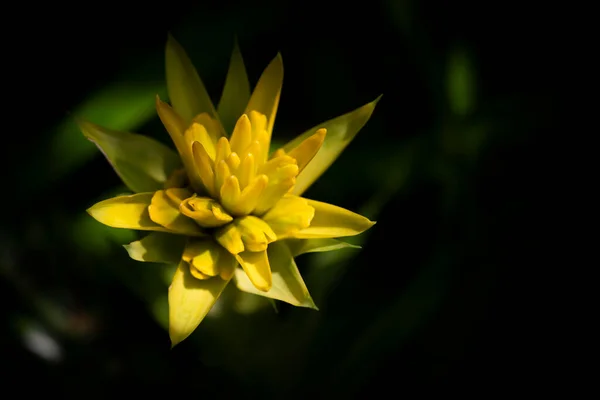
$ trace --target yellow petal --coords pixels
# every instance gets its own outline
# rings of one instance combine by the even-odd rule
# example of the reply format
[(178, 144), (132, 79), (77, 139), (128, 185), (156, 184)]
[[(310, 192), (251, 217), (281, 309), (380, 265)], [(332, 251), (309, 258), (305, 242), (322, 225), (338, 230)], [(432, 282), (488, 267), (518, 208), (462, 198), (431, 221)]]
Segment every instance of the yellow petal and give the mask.
[(243, 114), (238, 120), (231, 136), (230, 142), (231, 150), (241, 155), (243, 154), (248, 147), (252, 141), (252, 136), (250, 120), (246, 114)]
[[(186, 235), (195, 236), (204, 235), (200, 227), (191, 219), (181, 213), (179, 207), (179, 202), (173, 201), (173, 198), (168, 195), (166, 191), (162, 190), (156, 192), (152, 198), (150, 206), (148, 206), (149, 215), (152, 220), (168, 229), (172, 232)], [(167, 189), (170, 191), (178, 189)]]
[(224, 207), (231, 212), (235, 214), (236, 207), (240, 199), (241, 191), (240, 192), (239, 182), (236, 176), (230, 175), (225, 181), (220, 191), (220, 195), (221, 201)]
[(195, 191), (200, 191), (202, 187), (202, 182), (195, 166), (190, 145), (186, 144), (186, 140), (184, 136), (187, 128), (186, 124), (180, 116), (167, 104), (161, 101), (157, 95), (156, 100), (157, 113), (163, 124), (167, 130), (177, 149), (185, 168), (191, 185)]
[(193, 277), (188, 264), (182, 260), (174, 276), (168, 292), (169, 310), (169, 333), (173, 347), (188, 337), (196, 328), (212, 307), (229, 281), (217, 277), (204, 280), (200, 280)]
[(360, 130), (364, 126), (371, 116), (377, 103), (381, 97), (353, 111), (321, 124), (305, 132), (285, 145), (283, 149), (288, 153), (302, 143), (303, 141), (312, 136), (321, 128), (326, 129), (327, 133), (326, 137), (320, 149), (312, 160), (298, 176), (296, 184), (294, 188), (293, 193), (300, 196), (315, 181), (323, 174), (352, 140)]
[(279, 239), (290, 236), (293, 233), (310, 226), (315, 213), (315, 210), (309, 205), (307, 200), (298, 196), (286, 195), (277, 202), (274, 207), (261, 217), (273, 230)]
[[(191, 124), (193, 118), (202, 113), (207, 113), (212, 119), (219, 120), (211, 100), (196, 70), (185, 51), (177, 41), (169, 34), (166, 47), (166, 74), (167, 86), (170, 100), (175, 110), (183, 119), (187, 125)], [(209, 132), (213, 137), (214, 143), (223, 133), (221, 130), (216, 132)]]
[(226, 132), (231, 132), (236, 121), (242, 114), (250, 98), (251, 90), (243, 60), (237, 40), (236, 39), (230, 61), (229, 67), (222, 94), (218, 106), (218, 113), (224, 126)]
[(214, 159), (216, 151), (215, 148), (215, 143), (213, 143), (211, 137), (210, 137), (206, 127), (195, 121), (185, 132), (184, 136), (186, 151), (192, 153), (192, 146), (194, 142), (198, 142), (202, 144), (210, 158)]
[(134, 195), (120, 196), (108, 199), (95, 204), (86, 211), (98, 221), (106, 225), (117, 228), (170, 232), (168, 229), (152, 221), (148, 211), (148, 207), (151, 203), (154, 192), (149, 193), (139, 193)]
[(269, 243), (274, 242), (277, 238), (270, 226), (265, 222), (259, 218), (249, 215), (236, 219), (233, 224), (236, 225), (240, 233), (242, 241), (243, 241), (245, 250), (253, 252), (258, 252), (266, 250)]
[(249, 185), (245, 187), (241, 194), (240, 199), (236, 208), (236, 212), (240, 215), (248, 215), (254, 210), (257, 205), (262, 193), (268, 184), (268, 179), (266, 175), (260, 175), (253, 179)]
[(213, 277), (219, 274), (219, 260), (222, 247), (211, 240), (191, 240), (186, 246), (183, 255), (183, 260), (189, 262), (191, 266), (203, 274), (208, 276)]
[[(246, 108), (245, 114), (249, 114), (252, 110), (263, 114), (267, 117), (266, 138), (266, 149), (268, 150), (271, 136), (279, 102), (283, 78), (283, 64), (281, 55), (279, 53), (267, 67), (262, 74), (254, 90)], [(268, 151), (265, 151), (265, 158)]]
[(270, 290), (272, 286), (272, 276), (266, 249), (265, 251), (255, 252), (245, 251), (240, 253), (235, 256), (255, 288), (261, 291), (265, 292)]
[(192, 145), (193, 156), (196, 169), (203, 186), (211, 197), (215, 198), (217, 197), (217, 193), (215, 189), (214, 164), (210, 157), (201, 143), (195, 141)]
[(206, 228), (212, 228), (221, 226), (226, 224), (233, 220), (231, 216), (225, 212), (221, 205), (211, 198), (201, 197), (196, 197), (194, 196), (182, 201), (179, 207), (180, 212), (187, 217), (192, 219), (199, 225)]
[(315, 209), (315, 213), (309, 227), (296, 232), (291, 233), (288, 237), (295, 238), (331, 238), (349, 236), (353, 236), (362, 233), (376, 223), (367, 218), (351, 211), (326, 203), (306, 199), (308, 204)]
[(178, 263), (181, 258), (186, 240), (185, 236), (159, 232), (152, 232), (140, 240), (132, 242), (124, 247), (132, 259), (145, 262), (166, 263), (174, 264)]
[(230, 253), (234, 255), (244, 251), (244, 242), (242, 241), (241, 234), (238, 228), (235, 223), (230, 223), (225, 226), (219, 229), (215, 233), (215, 238), (219, 244), (229, 251)]
[(302, 278), (290, 251), (284, 243), (280, 242), (276, 242), (269, 246), (268, 254), (272, 275), (272, 285), (271, 289), (265, 292), (257, 289), (243, 271), (238, 268), (235, 272), (235, 280), (237, 288), (245, 292), (254, 294), (269, 298), (286, 302), (295, 306), (317, 309)]
[(175, 152), (161, 143), (149, 137), (141, 135), (108, 129), (84, 120), (77, 120), (78, 125), (85, 137), (98, 146), (111, 164), (123, 182), (134, 192), (148, 192), (161, 189), (164, 184), (175, 169), (179, 167), (181, 162)]
[(317, 153), (324, 141), (326, 136), (326, 129), (319, 129), (315, 134), (309, 137), (288, 153), (289, 156), (297, 160), (298, 166), (300, 172), (304, 169)]

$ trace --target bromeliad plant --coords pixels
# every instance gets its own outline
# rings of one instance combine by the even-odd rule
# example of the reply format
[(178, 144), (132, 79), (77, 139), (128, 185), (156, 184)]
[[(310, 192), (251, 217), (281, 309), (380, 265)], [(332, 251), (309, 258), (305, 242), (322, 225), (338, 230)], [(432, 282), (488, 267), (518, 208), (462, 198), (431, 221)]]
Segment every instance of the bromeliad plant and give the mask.
[(113, 131), (86, 121), (78, 121), (83, 134), (100, 148), (123, 181), (136, 194), (119, 196), (102, 201), (87, 209), (90, 215), (107, 226), (153, 232), (125, 247), (134, 260), (179, 264), (169, 289), (169, 333), (173, 346), (188, 337), (204, 318), (228, 283), (233, 279), (240, 290), (303, 307), (316, 308), (294, 261), (294, 256), (311, 251), (327, 251), (351, 246), (334, 238), (356, 235), (370, 228), (375, 223), (360, 215), (333, 205), (301, 197), (302, 193), (328, 168), (370, 118), (378, 99), (349, 113), (310, 129), (274, 152), (269, 150), (283, 79), (282, 60), (280, 54), (266, 67), (252, 94), (239, 48), (235, 45), (221, 98), (216, 111), (197, 73), (183, 48), (170, 36), (166, 48), (166, 80), (172, 107), (157, 98), (156, 109), (176, 148), (178, 153), (151, 138), (136, 134)]

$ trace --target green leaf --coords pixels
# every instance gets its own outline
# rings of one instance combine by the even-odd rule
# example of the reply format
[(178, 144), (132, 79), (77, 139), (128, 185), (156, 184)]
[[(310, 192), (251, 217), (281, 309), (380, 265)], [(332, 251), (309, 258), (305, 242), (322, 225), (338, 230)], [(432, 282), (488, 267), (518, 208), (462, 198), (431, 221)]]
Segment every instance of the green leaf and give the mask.
[(323, 128), (327, 129), (327, 134), (321, 148), (312, 160), (298, 176), (293, 193), (297, 195), (301, 195), (306, 190), (319, 178), (336, 159), (370, 118), (376, 105), (381, 97), (380, 95), (377, 99), (353, 111), (318, 125), (310, 129), (286, 144), (283, 148), (287, 153), (296, 147), (306, 139), (316, 133), (318, 129)]
[(271, 268), (272, 278), (272, 286), (270, 290), (266, 292), (256, 289), (244, 271), (238, 268), (235, 272), (235, 281), (238, 289), (248, 293), (254, 294), (276, 300), (280, 300), (296, 306), (310, 308), (318, 310), (311, 297), (294, 260), (292, 254), (286, 244), (282, 242), (276, 242), (269, 245), (268, 250), (268, 255)]
[(284, 240), (294, 257), (307, 253), (318, 252), (327, 252), (347, 248), (359, 249), (362, 247), (334, 239), (326, 238), (324, 239), (290, 239)]
[(124, 132), (108, 129), (84, 120), (79, 120), (78, 124), (85, 137), (97, 145), (104, 154), (124, 183), (134, 192), (150, 192), (161, 189), (173, 171), (181, 165), (181, 161), (176, 153), (168, 147), (149, 137), (137, 134)]
[(247, 74), (237, 40), (235, 42), (223, 91), (217, 110), (222, 123), (226, 132), (231, 134), (238, 119), (243, 113), (250, 98), (251, 92), (250, 85)]
[(132, 242), (124, 247), (127, 251), (130, 257), (135, 260), (145, 262), (168, 263), (178, 263), (182, 255), (186, 240), (184, 236), (158, 232), (152, 232), (140, 240)]

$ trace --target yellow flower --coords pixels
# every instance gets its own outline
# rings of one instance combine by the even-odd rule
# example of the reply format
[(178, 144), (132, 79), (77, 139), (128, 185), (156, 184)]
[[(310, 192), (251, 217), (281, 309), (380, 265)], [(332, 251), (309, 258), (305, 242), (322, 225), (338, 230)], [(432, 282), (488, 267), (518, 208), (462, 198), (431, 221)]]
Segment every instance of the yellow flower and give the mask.
[(172, 106), (156, 98), (157, 111), (177, 150), (177, 154), (153, 139), (137, 134), (113, 131), (86, 121), (78, 121), (83, 134), (100, 148), (124, 182), (135, 194), (111, 198), (95, 204), (87, 212), (98, 221), (111, 227), (153, 231), (142, 239), (125, 246), (132, 258), (141, 261), (179, 263), (169, 290), (169, 332), (173, 346), (187, 338), (201, 322), (232, 278), (240, 290), (287, 302), (296, 306), (316, 308), (294, 261), (294, 256), (311, 251), (327, 251), (350, 246), (333, 238), (357, 235), (375, 224), (361, 215), (333, 205), (301, 197), (302, 193), (327, 169), (369, 119), (378, 100), (309, 130), (270, 154), (270, 143), (282, 86), (283, 66), (280, 54), (265, 69), (252, 94), (239, 49), (235, 46), (221, 99), (216, 110), (183, 48), (170, 36), (166, 48), (166, 69), (168, 90)]

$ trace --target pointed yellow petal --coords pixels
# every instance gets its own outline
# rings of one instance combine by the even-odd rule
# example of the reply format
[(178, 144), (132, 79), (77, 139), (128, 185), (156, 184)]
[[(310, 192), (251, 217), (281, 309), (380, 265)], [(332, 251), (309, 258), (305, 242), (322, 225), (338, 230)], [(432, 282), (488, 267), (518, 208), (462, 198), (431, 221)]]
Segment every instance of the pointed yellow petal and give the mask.
[(215, 143), (213, 143), (206, 128), (202, 125), (196, 122), (194, 122), (185, 132), (184, 136), (185, 144), (188, 149), (187, 151), (191, 152), (193, 143), (198, 142), (202, 144), (210, 158), (214, 159), (216, 154)]
[(148, 211), (148, 207), (151, 203), (154, 193), (139, 193), (134, 195), (114, 197), (97, 203), (88, 209), (87, 212), (98, 221), (111, 227), (120, 228), (169, 232), (168, 229), (152, 221)]
[(315, 182), (329, 167), (352, 140), (360, 130), (364, 126), (371, 116), (377, 103), (381, 97), (351, 112), (321, 124), (307, 131), (285, 145), (283, 149), (288, 152), (295, 148), (308, 138), (312, 136), (321, 128), (327, 129), (327, 135), (320, 149), (312, 160), (298, 176), (296, 184), (293, 193), (299, 196)]
[(307, 200), (303, 198), (291, 195), (286, 195), (277, 202), (274, 207), (261, 217), (273, 229), (279, 240), (301, 230), (309, 227), (316, 211), (309, 205)]
[[(185, 51), (177, 41), (169, 34), (166, 47), (166, 77), (169, 96), (174, 109), (183, 119), (188, 126), (191, 123), (194, 117), (202, 113), (207, 113), (212, 119), (219, 120), (211, 100), (196, 70)], [(214, 143), (223, 134), (221, 130), (216, 132), (209, 132), (213, 137)]]
[(169, 289), (168, 295), (169, 307), (169, 333), (173, 347), (188, 337), (196, 328), (212, 307), (229, 281), (217, 277), (204, 280), (200, 280), (193, 277), (190, 270), (190, 266), (185, 261), (181, 261), (176, 271)]
[(156, 102), (157, 112), (162, 122), (172, 139), (178, 151), (188, 176), (190, 183), (196, 192), (202, 189), (202, 182), (194, 164), (191, 147), (191, 143), (188, 145), (184, 136), (187, 128), (187, 126), (181, 117), (167, 104), (161, 101), (157, 95)]
[(298, 167), (300, 172), (304, 169), (317, 153), (323, 143), (326, 136), (326, 129), (319, 129), (316, 133), (305, 140), (296, 147), (289, 152), (287, 155), (297, 160)]
[(220, 191), (226, 180), (228, 178), (231, 176), (231, 172), (225, 160), (221, 160), (216, 166), (215, 171), (215, 189), (220, 195)]
[(221, 246), (234, 255), (244, 251), (244, 243), (242, 240), (240, 232), (235, 223), (231, 223), (216, 231), (215, 238)]
[(221, 160), (222, 161), (225, 161), (230, 154), (231, 152), (230, 144), (228, 140), (224, 137), (223, 137), (218, 140), (216, 148), (215, 164), (219, 164)]
[(124, 183), (134, 192), (148, 192), (161, 189), (173, 171), (181, 165), (181, 161), (175, 152), (154, 139), (141, 135), (108, 129), (84, 120), (77, 120), (78, 124), (85, 137), (98, 146)]
[(254, 210), (257, 205), (262, 193), (268, 184), (268, 179), (266, 175), (259, 175), (243, 190), (241, 194), (240, 199), (236, 208), (236, 212), (240, 215), (248, 215)]
[(259, 79), (246, 108), (245, 114), (249, 114), (252, 110), (263, 114), (267, 117), (266, 138), (266, 153), (268, 152), (268, 148), (278, 107), (282, 85), (283, 77), (283, 64), (281, 55), (279, 53), (271, 62), (264, 71)]
[(272, 276), (266, 249), (265, 251), (255, 252), (245, 251), (240, 253), (235, 256), (255, 288), (261, 291), (265, 292), (270, 290), (272, 286)]
[(307, 204), (314, 208), (315, 213), (309, 227), (296, 232), (291, 233), (288, 237), (295, 238), (331, 238), (349, 236), (353, 236), (361, 233), (373, 226), (376, 222), (371, 221), (365, 217), (340, 207), (325, 203), (307, 199)]
[(222, 94), (218, 106), (218, 113), (224, 126), (226, 132), (231, 132), (236, 121), (242, 114), (250, 98), (251, 90), (243, 60), (237, 40), (236, 39), (230, 61), (229, 67)]
[(230, 142), (231, 150), (242, 156), (246, 150), (252, 141), (251, 125), (247, 115), (243, 114), (238, 120), (231, 136)]
[(158, 232), (152, 232), (140, 240), (132, 242), (124, 247), (132, 259), (145, 262), (166, 263), (174, 264), (178, 263), (181, 258), (186, 240), (185, 236)]
[(236, 207), (240, 199), (241, 193), (238, 180), (236, 176), (230, 175), (225, 181), (220, 191), (221, 202), (224, 207), (231, 212), (235, 214)]
[[(193, 236), (203, 236), (204, 234), (199, 226), (191, 219), (181, 213), (179, 207), (179, 202), (175, 202), (172, 197), (168, 196), (166, 191), (162, 190), (156, 192), (152, 198), (151, 203), (148, 207), (148, 211), (151, 219), (158, 224), (162, 225), (170, 231), (176, 233)], [(167, 189), (170, 191), (175, 189)]]
[(361, 247), (335, 239), (329, 238), (324, 238), (322, 239), (288, 239), (281, 241), (287, 244), (294, 257), (307, 253), (318, 252), (327, 252), (347, 248), (361, 249)]
[(295, 306), (317, 309), (302, 278), (290, 251), (283, 242), (276, 242), (269, 246), (268, 253), (269, 260), (272, 273), (272, 286), (270, 290), (265, 292), (257, 289), (243, 271), (238, 268), (235, 272), (235, 280), (237, 288), (245, 292), (254, 294), (269, 298), (286, 302)]
[(193, 155), (195, 167), (203, 186), (211, 197), (215, 198), (217, 197), (217, 193), (215, 189), (214, 166), (213, 162), (208, 154), (202, 144), (198, 142), (193, 142), (192, 147)]
[(255, 162), (253, 154), (248, 154), (243, 160), (238, 176), (240, 183), (240, 187), (243, 189), (253, 180), (256, 172), (255, 169)]

